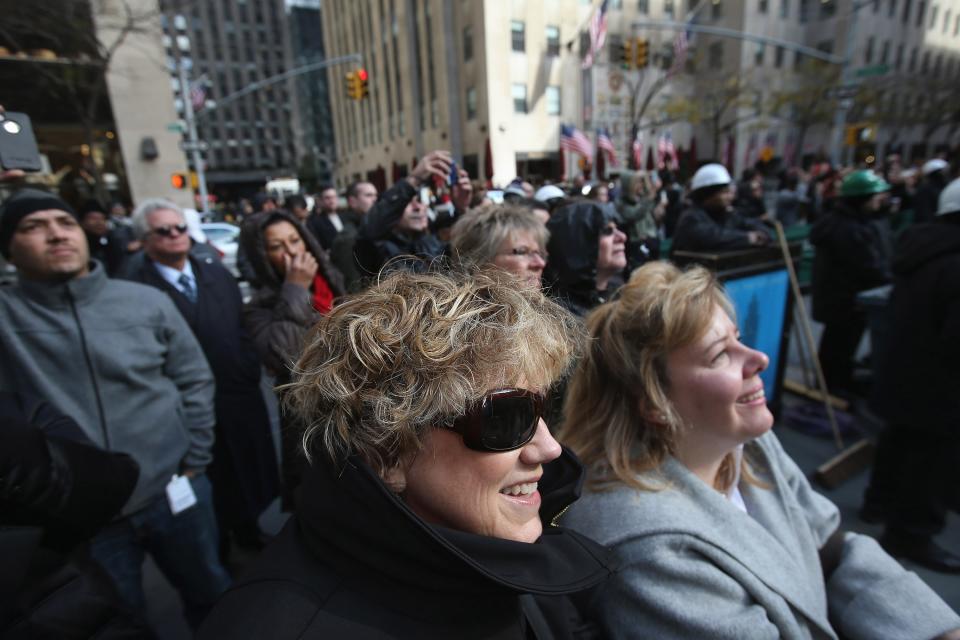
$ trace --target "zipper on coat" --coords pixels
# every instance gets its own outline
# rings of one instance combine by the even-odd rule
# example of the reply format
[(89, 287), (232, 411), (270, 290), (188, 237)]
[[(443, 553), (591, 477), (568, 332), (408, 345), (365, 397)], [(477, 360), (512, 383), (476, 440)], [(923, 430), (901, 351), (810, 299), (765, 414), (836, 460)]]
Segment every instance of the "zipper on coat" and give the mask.
[(100, 425), (104, 440), (104, 448), (110, 450), (110, 443), (100, 391), (93, 363), (89, 353), (86, 337), (78, 313), (73, 295), (68, 286), (65, 287), (73, 318), (77, 326), (84, 358), (86, 364), (90, 375), (96, 401)]

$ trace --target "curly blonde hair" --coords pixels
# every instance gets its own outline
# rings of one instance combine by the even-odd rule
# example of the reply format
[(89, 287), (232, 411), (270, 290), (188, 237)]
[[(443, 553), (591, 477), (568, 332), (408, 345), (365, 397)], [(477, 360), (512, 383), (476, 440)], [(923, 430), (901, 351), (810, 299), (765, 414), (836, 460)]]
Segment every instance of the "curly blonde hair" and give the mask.
[[(668, 397), (669, 385), (666, 362), (668, 354), (699, 339), (709, 328), (714, 309), (718, 306), (733, 318), (733, 305), (714, 276), (699, 265), (683, 271), (664, 261), (649, 263), (634, 272), (629, 281), (619, 292), (619, 299), (597, 308), (587, 319), (586, 326), (591, 338), (589, 347), (572, 376), (565, 401), (563, 426), (557, 437), (577, 453), (592, 472), (588, 484), (595, 489), (609, 488), (621, 483), (639, 489), (652, 489), (639, 479), (640, 474), (659, 468), (668, 455), (675, 455), (678, 437), (684, 425)], [(717, 489), (727, 489), (737, 475), (732, 455), (721, 466)], [(742, 466), (744, 480), (755, 481), (748, 466)]]
[(529, 232), (542, 252), (544, 250), (550, 237), (546, 227), (530, 209), (505, 205), (500, 205), (481, 209), (474, 209), (466, 214), (453, 225), (450, 243), (452, 256), (458, 265), (466, 270), (481, 268), (493, 262), (503, 242), (515, 232)]
[(334, 308), (315, 328), (294, 371), (294, 381), (285, 387), (285, 405), (305, 427), (301, 443), (309, 459), (318, 451), (337, 463), (356, 454), (382, 475), (420, 447), (430, 427), (448, 425), (490, 389), (521, 384), (532, 390), (545, 390), (569, 368), (582, 342), (582, 330), (574, 317), (536, 290), (516, 286), (513, 280), (494, 275), (420, 274), (400, 270)]

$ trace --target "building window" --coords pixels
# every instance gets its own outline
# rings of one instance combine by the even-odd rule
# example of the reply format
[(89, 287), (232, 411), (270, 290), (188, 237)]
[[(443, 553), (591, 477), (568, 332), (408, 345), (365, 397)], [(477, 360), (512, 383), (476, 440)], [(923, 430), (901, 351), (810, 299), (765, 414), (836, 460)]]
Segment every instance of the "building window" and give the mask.
[(897, 48), (897, 51), (895, 61), (895, 67), (898, 72), (901, 68), (903, 63), (904, 48), (904, 44), (900, 43)]
[(671, 20), (675, 18), (675, 5), (674, 0), (664, 0), (663, 9), (665, 17), (667, 17)]
[(939, 7), (936, 5), (932, 5), (931, 8), (930, 18), (929, 25), (929, 29), (934, 29), (937, 21), (938, 11)]
[(942, 31), (943, 35), (947, 33), (949, 29), (949, 25), (951, 21), (951, 12), (949, 9), (945, 11)]
[(913, 73), (916, 69), (916, 67), (918, 52), (916, 46), (911, 51), (908, 66), (908, 71)]
[(816, 49), (824, 53), (831, 54), (833, 50), (833, 42), (830, 40), (824, 40), (817, 44)]
[(473, 49), (472, 26), (468, 25), (463, 28), (463, 57), (465, 62), (471, 60), (473, 56)]
[(525, 84), (512, 84), (512, 95), (515, 113), (527, 114), (527, 93)]
[(810, 4), (810, 0), (800, 0), (799, 13), (799, 20), (801, 23), (805, 23), (809, 20)]
[(521, 21), (511, 21), (511, 42), (512, 50), (516, 52), (525, 52), (525, 24)]
[(871, 64), (873, 61), (874, 44), (875, 40), (872, 36), (867, 39), (865, 53), (865, 64)]
[(647, 15), (649, 12), (649, 0), (638, 0), (637, 9), (640, 14)]
[(780, 17), (785, 19), (789, 17), (790, 7), (789, 0), (781, 0), (780, 5)]
[(759, 13), (766, 14), (768, 10), (768, 6), (769, 2), (768, 0), (758, 0), (758, 9)]
[(559, 56), (560, 52), (560, 32), (559, 27), (553, 26), (547, 26), (545, 30), (546, 32), (546, 54), (549, 56)]
[(894, 18), (896, 11), (896, 6), (897, 0), (889, 0), (888, 5), (888, 18)]
[(619, 65), (623, 62), (619, 57), (624, 41), (622, 37), (618, 34), (608, 34), (607, 36), (606, 47), (608, 51), (610, 65)]
[(723, 69), (723, 57), (724, 51), (722, 42), (716, 42), (709, 45), (708, 54), (709, 61), (708, 66), (712, 69)]
[(775, 50), (775, 55), (774, 66), (777, 68), (781, 68), (783, 65), (785, 53), (785, 49), (781, 46), (777, 46)]
[(904, 0), (903, 10), (902, 17), (902, 21), (905, 25), (909, 22), (911, 11), (912, 4), (912, 0)]
[(475, 87), (468, 87), (466, 94), (466, 114), (468, 120), (473, 120), (476, 116), (477, 100)]
[(959, 35), (960, 35), (960, 14), (958, 14), (955, 19), (954, 25), (953, 36), (955, 37)]
[(711, 0), (711, 18), (715, 21), (721, 19), (723, 14), (722, 9), (722, 0)]
[(921, 70), (920, 68), (921, 73), (927, 73), (929, 69), (930, 65), (930, 51), (925, 51), (923, 55), (921, 65)]
[(836, 12), (836, 7), (838, 0), (827, 0), (825, 1), (821, 1), (820, 6), (820, 18), (825, 19), (834, 16)]
[(764, 64), (765, 44), (757, 44), (756, 46), (754, 64), (759, 67)]
[(800, 68), (803, 63), (804, 59), (804, 55), (799, 51), (795, 53), (794, 64), (794, 68), (796, 69)]
[(561, 107), (561, 98), (560, 87), (556, 86), (548, 86), (545, 93), (546, 103), (546, 109), (547, 115), (560, 115)]
[(926, 4), (924, 0), (920, 0), (918, 3), (918, 10), (915, 24), (918, 28), (923, 26), (925, 10)]
[(889, 63), (890, 41), (884, 41), (881, 51), (881, 57), (880, 62), (885, 65)]

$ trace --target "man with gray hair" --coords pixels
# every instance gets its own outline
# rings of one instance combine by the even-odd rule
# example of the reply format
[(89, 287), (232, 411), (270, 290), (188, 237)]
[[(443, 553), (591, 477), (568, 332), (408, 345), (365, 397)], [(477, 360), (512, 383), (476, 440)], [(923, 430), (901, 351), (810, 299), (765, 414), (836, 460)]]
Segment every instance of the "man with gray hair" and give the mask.
[(231, 537), (238, 546), (259, 551), (264, 544), (258, 524), (258, 516), (278, 494), (279, 476), (266, 406), (259, 388), (261, 368), (256, 352), (242, 321), (242, 297), (235, 278), (214, 258), (200, 258), (192, 254), (183, 211), (173, 203), (162, 199), (151, 199), (141, 203), (134, 213), (133, 222), (144, 249), (142, 254), (133, 258), (123, 277), (160, 289), (169, 296), (195, 335), (213, 372), (216, 383), (214, 400), (216, 420), (213, 462), (209, 469), (220, 536), (221, 557), (225, 558), (230, 549)]
[[(116, 583), (120, 596), (143, 613), (146, 608), (141, 571), (146, 550), (183, 596), (188, 621), (196, 626), (231, 580), (217, 557), (217, 527), (205, 468), (210, 463), (214, 420), (214, 379), (201, 349), (188, 326), (167, 297), (148, 286), (108, 279), (102, 264), (89, 259), (89, 247), (75, 211), (55, 195), (32, 189), (21, 189), (0, 206), (0, 250), (17, 268), (17, 285), (0, 289), (0, 389), (37, 394), (74, 419), (92, 443), (107, 450), (129, 454), (140, 466), (140, 479), (120, 515), (91, 540), (90, 553)], [(172, 239), (186, 231), (177, 224), (162, 230), (157, 222), (152, 231)]]

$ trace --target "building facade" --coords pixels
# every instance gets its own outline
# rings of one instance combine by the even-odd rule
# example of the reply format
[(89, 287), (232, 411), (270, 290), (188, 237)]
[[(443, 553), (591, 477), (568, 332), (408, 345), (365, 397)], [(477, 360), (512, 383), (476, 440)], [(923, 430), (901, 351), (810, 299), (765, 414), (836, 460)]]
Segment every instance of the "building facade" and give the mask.
[(270, 179), (295, 176), (305, 145), (300, 124), (298, 97), (293, 80), (282, 80), (235, 99), (230, 97), (253, 84), (288, 71), (294, 64), (284, 0), (259, 0), (200, 2), (185, 0), (160, 0), (167, 67), (178, 113), (185, 113), (178, 78), (178, 65), (184, 65), (191, 81), (204, 86), (215, 105), (197, 111), (198, 137), (208, 145), (205, 155), (207, 181), (211, 192), (229, 198), (255, 191)]

